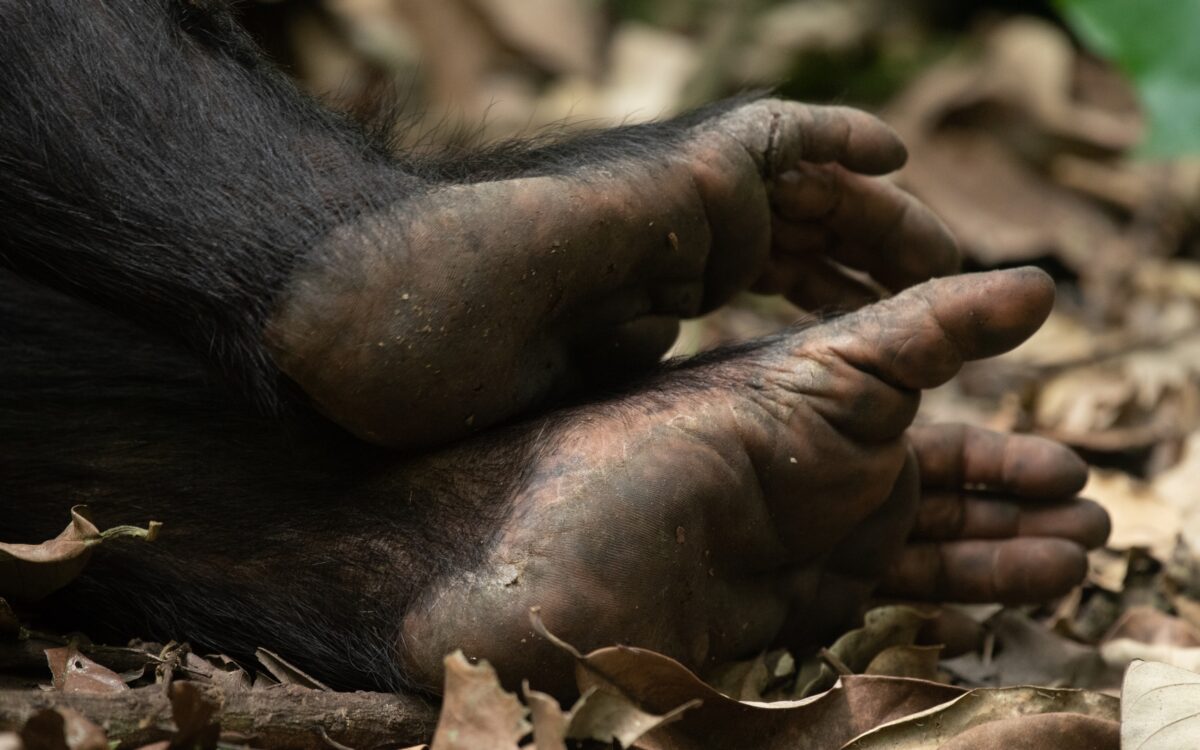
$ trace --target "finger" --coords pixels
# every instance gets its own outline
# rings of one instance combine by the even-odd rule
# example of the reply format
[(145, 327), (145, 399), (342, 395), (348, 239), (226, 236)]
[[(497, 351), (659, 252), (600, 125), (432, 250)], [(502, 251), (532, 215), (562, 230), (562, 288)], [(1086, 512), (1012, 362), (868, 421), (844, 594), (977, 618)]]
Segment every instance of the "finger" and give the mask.
[(1038, 507), (1005, 499), (965, 496), (949, 493), (926, 493), (922, 496), (911, 538), (923, 541), (946, 541), (960, 539), (998, 539), (1018, 537), (1052, 537), (1070, 540), (1089, 549), (1101, 546), (1108, 537), (1111, 525), (1107, 512), (1096, 503), (1086, 500), (1060, 502)]
[(920, 543), (907, 546), (886, 574), (879, 588), (883, 595), (929, 600), (959, 602), (1040, 603), (1067, 593), (1084, 579), (1087, 571), (1087, 558), (1083, 547), (1071, 541), (1051, 538), (1017, 538), (997, 541), (970, 540), (941, 543)]
[(781, 256), (772, 258), (765, 273), (750, 289), (756, 293), (781, 295), (800, 308), (811, 311), (833, 312), (850, 311), (878, 301), (881, 295), (869, 284), (851, 276), (820, 254), (800, 257)]
[(800, 165), (797, 169), (784, 173), (775, 183), (773, 203), (780, 221), (775, 223), (772, 241), (778, 252), (813, 253), (808, 229), (814, 225), (827, 229), (823, 251), (839, 263), (867, 273), (890, 290), (898, 291), (931, 278), (953, 274), (959, 269), (960, 256), (957, 244), (948, 229), (927, 207), (911, 195), (889, 182), (854, 174), (836, 166)]
[(980, 487), (1021, 497), (1058, 499), (1073, 496), (1085, 486), (1088, 475), (1087, 464), (1070, 449), (1060, 443), (1036, 436), (1008, 434), (966, 425), (922, 425), (913, 427), (908, 434), (919, 458), (923, 486), (955, 490), (969, 486)]
[(1025, 268), (957, 276), (925, 282), (898, 295), (833, 321), (801, 339), (798, 356), (823, 358), (825, 351), (902, 390), (938, 387), (956, 374), (965, 361), (986, 358), (1011, 349), (1031, 335), (1046, 320), (1054, 301), (1054, 286), (1049, 276), (1036, 268)]
[(1097, 549), (1106, 542), (1111, 532), (1111, 520), (1106, 510), (1096, 502), (1089, 500), (1078, 500), (1037, 508), (1027, 508), (1022, 511), (1017, 532), (1019, 536), (1069, 539), (1088, 549)]
[(907, 160), (907, 152), (900, 138), (890, 127), (874, 116), (853, 108), (813, 106), (777, 99), (765, 99), (732, 110), (721, 116), (716, 125), (719, 132), (735, 140), (754, 157), (769, 178), (780, 174), (802, 161), (817, 163), (836, 162), (850, 170), (864, 174), (885, 174), (899, 169)]
[(801, 161), (820, 163), (836, 162), (855, 172), (876, 175), (889, 173), (902, 167), (907, 159), (907, 151), (900, 138), (892, 128), (876, 117), (858, 109), (839, 106), (814, 106), (791, 102), (781, 102), (784, 116), (779, 120), (777, 142), (778, 166), (787, 169)]

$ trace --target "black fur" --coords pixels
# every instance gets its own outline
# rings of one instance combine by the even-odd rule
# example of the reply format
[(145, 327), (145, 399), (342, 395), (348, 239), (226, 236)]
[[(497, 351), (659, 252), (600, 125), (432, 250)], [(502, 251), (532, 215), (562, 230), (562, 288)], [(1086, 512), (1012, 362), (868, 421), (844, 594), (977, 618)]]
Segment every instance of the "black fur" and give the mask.
[(122, 542), (100, 549), (84, 578), (50, 601), (50, 608), (71, 629), (85, 626), (96, 636), (178, 638), (240, 656), (262, 646), (274, 647), (336, 684), (396, 688), (404, 683), (394, 664), (395, 632), (406, 606), (434, 577), (470, 564), (505, 510), (500, 502), (521, 475), (519, 442), (487, 451), (488, 460), (444, 471), (434, 462), (396, 457), (361, 444), (313, 419), (259, 417), (215, 384), (186, 351), (96, 308), (0, 272), (0, 460), (0, 540), (33, 542), (53, 536), (67, 524), (70, 505), (86, 502), (101, 526), (162, 520), (164, 533), (156, 543)]
[(176, 336), (218, 367), (270, 412), (281, 399), (280, 376), (262, 347), (261, 330), (274, 298), (291, 271), (332, 228), (442, 183), (500, 179), (517, 175), (582, 172), (588, 166), (669, 153), (677, 138), (710, 112), (668, 123), (620, 128), (571, 139), (546, 138), (431, 158), (389, 157), (385, 144), (300, 94), (290, 82), (266, 64), (220, 2), (179, 0), (0, 0), (0, 216), (4, 216), (0, 263)]
[(88, 503), (102, 526), (162, 520), (165, 533), (156, 544), (124, 543), (100, 551), (85, 577), (55, 598), (54, 608), (70, 622), (119, 634), (184, 639), (239, 655), (268, 644), (338, 685), (400, 687), (405, 679), (394, 667), (395, 629), (411, 599), (435, 577), (470, 564), (505, 510), (500, 502), (520, 475), (527, 445), (499, 436), (484, 462), (442, 469), (436, 461), (400, 460), (354, 441), (304, 408), (279, 409), (288, 389), (260, 341), (275, 296), (298, 264), (323, 262), (312, 250), (333, 228), (442, 184), (532, 174), (584, 175), (590, 166), (618, 167), (623, 158), (666, 158), (695, 123), (738, 102), (670, 123), (622, 128), (566, 140), (544, 139), (431, 158), (390, 155), (384, 143), (311, 101), (266, 63), (216, 0), (0, 0), (0, 266), (0, 379), (0, 540), (37, 542), (61, 530), (71, 504)]

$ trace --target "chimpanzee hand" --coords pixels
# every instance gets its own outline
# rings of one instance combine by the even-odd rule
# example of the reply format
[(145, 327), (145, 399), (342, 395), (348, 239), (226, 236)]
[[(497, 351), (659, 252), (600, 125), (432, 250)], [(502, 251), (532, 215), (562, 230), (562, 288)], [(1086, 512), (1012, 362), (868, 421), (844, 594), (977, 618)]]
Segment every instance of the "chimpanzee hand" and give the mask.
[(929, 210), (891, 184), (868, 176), (898, 169), (906, 158), (903, 146), (886, 124), (860, 111), (764, 99), (669, 123), (603, 132), (581, 140), (503, 157), (480, 157), (479, 174), (462, 176), (334, 233), (313, 263), (290, 283), (267, 331), (275, 360), (332, 418), (366, 440), (406, 449), (441, 443), (515, 415), (602, 379), (646, 369), (658, 361), (676, 337), (679, 321), (712, 310), (745, 288), (782, 293), (801, 307), (851, 309), (878, 298), (871, 286), (842, 271), (838, 263), (870, 275), (880, 286), (894, 291), (957, 269), (955, 243)]
[[(1020, 343), (1042, 323), (1053, 301), (1052, 283), (1040, 271), (1024, 269), (935, 280), (839, 319), (783, 335), (723, 359), (707, 359), (666, 372), (629, 396), (568, 411), (523, 428), (535, 436), (525, 477), (479, 566), (437, 580), (405, 614), (402, 642), (408, 671), (431, 687), (439, 684), (441, 656), (455, 647), (488, 659), (509, 679), (532, 678), (537, 686), (569, 693), (571, 666), (529, 630), (528, 609), (540, 605), (547, 626), (583, 650), (621, 642), (660, 650), (695, 668), (746, 655), (776, 643), (795, 646), (820, 643), (850, 625), (881, 579), (888, 593), (911, 597), (1014, 602), (1040, 600), (1067, 592), (1086, 572), (1084, 548), (1103, 542), (1108, 520), (1098, 506), (1071, 500), (1085, 479), (1085, 467), (1069, 450), (1036, 438), (1003, 436), (962, 427), (909, 429), (922, 389), (952, 378), (964, 361), (995, 355)], [(450, 467), (472, 464), (470, 442), (447, 453)], [(963, 495), (965, 489), (987, 488), (992, 498)]]

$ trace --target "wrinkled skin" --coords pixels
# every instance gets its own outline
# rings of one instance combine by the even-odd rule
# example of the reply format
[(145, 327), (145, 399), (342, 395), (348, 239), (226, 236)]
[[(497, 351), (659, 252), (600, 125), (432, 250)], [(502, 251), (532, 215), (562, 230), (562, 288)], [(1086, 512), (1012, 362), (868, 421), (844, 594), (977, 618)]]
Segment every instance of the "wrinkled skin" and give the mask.
[(750, 103), (701, 121), (656, 155), (624, 156), (559, 174), (444, 186), (334, 233), (314, 267), (300, 273), (284, 294), (267, 333), (274, 359), (329, 416), (365, 440), (404, 449), (444, 443), (607, 379), (643, 370), (657, 362), (674, 341), (680, 320), (713, 310), (744, 289), (783, 294), (802, 307), (851, 309), (879, 298), (875, 287), (843, 272), (838, 263), (870, 275), (880, 287), (894, 291), (957, 269), (956, 244), (934, 216), (906, 193), (874, 177), (901, 167), (906, 151), (887, 125), (860, 111), (767, 100)]
[[(1067, 592), (1086, 572), (1085, 548), (1103, 543), (1108, 521), (1100, 507), (1072, 499), (1086, 479), (1086, 466), (1068, 450), (1048, 441), (959, 427), (910, 427), (922, 390), (952, 378), (964, 361), (996, 355), (1020, 343), (1042, 323), (1053, 302), (1053, 285), (1041, 271), (1024, 269), (936, 280), (842, 318), (778, 337), (747, 352), (666, 372), (626, 397), (582, 407), (533, 423), (526, 478), (509, 499), (510, 510), (480, 566), (439, 580), (405, 616), (401, 648), (409, 673), (428, 686), (439, 685), (442, 654), (457, 647), (490, 660), (509, 681), (532, 677), (535, 686), (564, 695), (571, 693), (571, 664), (530, 630), (528, 610), (538, 606), (549, 629), (584, 650), (620, 642), (655, 649), (698, 669), (777, 644), (800, 647), (824, 641), (851, 624), (873, 592), (921, 599), (1018, 602), (1043, 600)], [(450, 466), (473, 462), (469, 443), (448, 453)], [(987, 488), (986, 498), (965, 488)]]

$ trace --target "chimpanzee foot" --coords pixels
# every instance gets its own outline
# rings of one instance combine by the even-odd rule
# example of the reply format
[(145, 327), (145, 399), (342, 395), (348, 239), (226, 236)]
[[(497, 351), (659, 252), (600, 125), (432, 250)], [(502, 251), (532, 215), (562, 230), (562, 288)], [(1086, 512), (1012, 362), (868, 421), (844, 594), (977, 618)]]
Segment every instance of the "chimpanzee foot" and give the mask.
[(383, 215), (367, 217), (331, 237), (310, 267), (300, 272), (282, 298), (267, 335), (276, 361), (329, 416), (365, 440), (400, 448), (428, 447), (458, 438), (595, 383), (649, 369), (676, 337), (679, 321), (714, 309), (744, 288), (783, 294), (802, 307), (852, 309), (878, 298), (871, 285), (841, 270), (851, 266), (893, 291), (957, 269), (954, 241), (927, 208), (888, 183), (866, 176), (896, 170), (905, 160), (905, 150), (887, 125), (862, 112), (764, 99), (696, 120), (652, 125), (516, 155), (508, 172), (436, 184)]
[[(892, 593), (913, 597), (1014, 601), (1043, 599), (1065, 592), (1085, 575), (1084, 547), (1101, 543), (1108, 530), (1103, 510), (1071, 499), (1085, 481), (1085, 466), (1067, 449), (1037, 438), (1008, 437), (964, 428), (926, 428), (907, 435), (922, 390), (952, 378), (964, 361), (996, 355), (1020, 343), (1042, 323), (1053, 302), (1053, 285), (1040, 271), (1025, 269), (934, 280), (845, 317), (779, 336), (727, 357), (677, 365), (624, 397), (559, 413), (521, 428), (531, 443), (527, 472), (480, 566), (439, 579), (404, 616), (401, 645), (406, 670), (429, 687), (440, 684), (441, 657), (455, 647), (491, 661), (507, 680), (531, 679), (538, 688), (571, 692), (571, 664), (530, 629), (529, 609), (539, 606), (547, 627), (584, 650), (620, 642), (655, 649), (696, 668), (779, 644), (802, 646), (821, 641), (852, 622), (881, 579)], [(963, 489), (988, 488), (991, 499), (966, 497)], [(448, 452), (469, 463), (470, 445)]]

